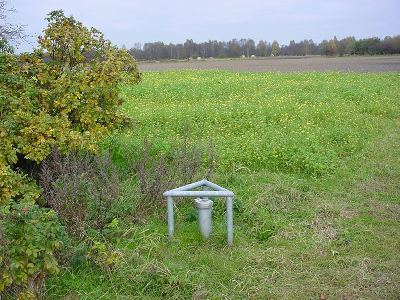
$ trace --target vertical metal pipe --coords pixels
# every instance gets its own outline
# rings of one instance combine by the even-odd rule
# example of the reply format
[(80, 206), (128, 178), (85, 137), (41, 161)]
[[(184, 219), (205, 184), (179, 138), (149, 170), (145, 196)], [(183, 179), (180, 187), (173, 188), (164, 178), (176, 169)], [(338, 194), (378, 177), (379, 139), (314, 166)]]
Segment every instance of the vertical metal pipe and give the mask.
[(168, 233), (170, 238), (173, 237), (174, 233), (174, 221), (173, 204), (173, 197), (169, 196), (167, 197), (168, 215)]
[(226, 200), (226, 208), (227, 226), (227, 239), (228, 245), (232, 245), (233, 243), (233, 197), (227, 197)]
[(203, 237), (203, 238), (207, 239), (210, 237), (212, 229), (212, 211), (213, 201), (212, 201), (207, 198), (196, 198), (195, 200), (195, 204), (198, 210), (198, 220), (200, 232)]

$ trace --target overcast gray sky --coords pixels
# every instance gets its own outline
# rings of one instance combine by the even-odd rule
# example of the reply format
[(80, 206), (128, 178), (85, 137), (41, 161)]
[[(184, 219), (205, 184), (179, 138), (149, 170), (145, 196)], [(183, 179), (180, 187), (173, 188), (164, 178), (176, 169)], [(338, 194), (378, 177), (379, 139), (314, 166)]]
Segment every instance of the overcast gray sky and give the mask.
[[(18, 11), (10, 16), (10, 21), (27, 25), (27, 34), (38, 36), (46, 25), (44, 19), (47, 13), (55, 9), (63, 9), (67, 15), (73, 15), (87, 26), (95, 27), (100, 30), (114, 43), (122, 47), (124, 43), (128, 49), (136, 42), (162, 41), (167, 42), (183, 42), (187, 37), (199, 42), (214, 39), (227, 41), (233, 38), (249, 38), (271, 41), (276, 39), (281, 43), (286, 44), (291, 40), (313, 39), (316, 43), (336, 35), (339, 39), (350, 35), (359, 38), (400, 34), (400, 0), (338, 0), (334, 1), (296, 0), (267, 1), (257, 0), (213, 0), (191, 1), (171, 0), (167, 1), (155, 0), (128, 1), (124, 0), (103, 1), (99, 0), (37, 0), (7, 0), (9, 7), (13, 7)], [(30, 50), (31, 46), (23, 43), (19, 50)], [(31, 38), (31, 45), (36, 45), (35, 38)]]

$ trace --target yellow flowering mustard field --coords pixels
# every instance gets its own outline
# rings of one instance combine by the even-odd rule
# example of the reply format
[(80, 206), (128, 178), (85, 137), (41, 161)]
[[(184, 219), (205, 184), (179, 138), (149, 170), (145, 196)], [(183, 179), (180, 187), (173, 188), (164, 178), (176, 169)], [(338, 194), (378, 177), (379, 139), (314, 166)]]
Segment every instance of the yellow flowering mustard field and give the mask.
[(379, 136), (379, 131), (388, 119), (394, 118), (399, 115), (400, 74), (396, 73), (379, 74), (375, 73), (323, 73), (319, 72), (303, 73), (242, 73), (226, 71), (180, 71), (152, 72), (143, 74), (143, 80), (139, 86), (126, 87), (122, 90), (126, 100), (123, 111), (135, 120), (137, 126), (126, 138), (128, 143), (134, 140), (142, 140), (145, 136), (156, 140), (161, 151), (170, 147), (182, 134), (185, 124), (189, 127), (191, 139), (200, 144), (212, 143), (216, 149), (218, 165), (219, 169), (228, 170), (244, 167), (254, 170), (266, 169), (274, 171), (306, 174), (316, 176), (332, 173), (349, 158), (356, 156), (362, 148)]

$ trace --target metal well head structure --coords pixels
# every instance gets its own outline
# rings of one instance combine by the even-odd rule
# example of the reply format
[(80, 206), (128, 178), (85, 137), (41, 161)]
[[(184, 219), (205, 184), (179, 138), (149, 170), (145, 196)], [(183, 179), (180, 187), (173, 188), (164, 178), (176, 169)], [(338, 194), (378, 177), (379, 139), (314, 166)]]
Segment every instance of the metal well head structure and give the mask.
[[(226, 199), (226, 212), (227, 234), (227, 241), (228, 245), (233, 245), (233, 203), (234, 193), (222, 187), (207, 180), (204, 179), (199, 181), (167, 191), (163, 195), (167, 198), (168, 220), (168, 233), (170, 238), (172, 238), (174, 234), (174, 213), (173, 208), (174, 206), (173, 197), (198, 197), (198, 201), (195, 202), (199, 210), (199, 226), (203, 237), (207, 238), (211, 232), (211, 215), (212, 201), (207, 198), (222, 197)], [(199, 188), (203, 188), (203, 190), (194, 190)]]

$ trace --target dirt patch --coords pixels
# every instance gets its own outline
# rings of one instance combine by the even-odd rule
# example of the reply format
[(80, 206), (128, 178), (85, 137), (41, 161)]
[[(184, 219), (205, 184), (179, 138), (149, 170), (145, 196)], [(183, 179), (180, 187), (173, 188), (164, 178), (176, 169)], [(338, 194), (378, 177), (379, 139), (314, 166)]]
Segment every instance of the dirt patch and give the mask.
[(276, 57), (248, 59), (212, 59), (184, 61), (141, 62), (139, 62), (139, 67), (140, 71), (156, 71), (186, 69), (217, 70), (250, 71), (257, 72), (266, 72), (270, 71), (289, 72), (316, 71), (375, 72), (400, 72), (400, 56), (384, 56), (362, 57), (337, 57), (331, 58), (315, 56), (309, 57)]
[(342, 217), (344, 219), (350, 219), (356, 216), (357, 214), (357, 212), (353, 210), (347, 209), (342, 209), (340, 212), (340, 217)]
[(356, 184), (356, 187), (360, 192), (365, 193), (375, 193), (384, 192), (386, 189), (386, 184), (383, 182), (373, 179), (369, 179), (360, 182)]
[(338, 234), (337, 230), (333, 227), (332, 220), (328, 220), (320, 216), (318, 216), (312, 221), (311, 226), (314, 230), (317, 235), (322, 239), (333, 240), (337, 238)]
[(334, 227), (334, 221), (338, 216), (338, 212), (336, 208), (332, 206), (328, 205), (322, 205), (319, 210), (313, 221), (311, 222), (310, 226), (315, 232), (318, 237), (323, 240), (333, 240), (337, 239), (338, 235), (337, 231)]

